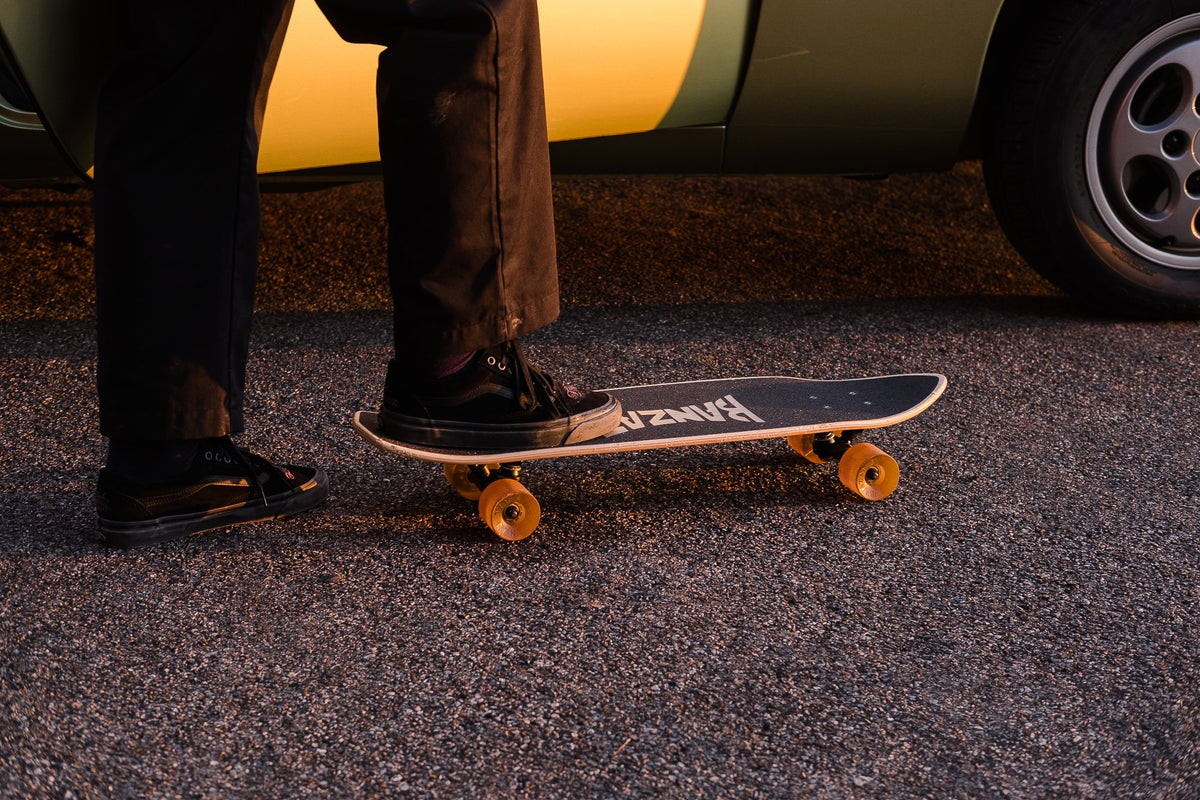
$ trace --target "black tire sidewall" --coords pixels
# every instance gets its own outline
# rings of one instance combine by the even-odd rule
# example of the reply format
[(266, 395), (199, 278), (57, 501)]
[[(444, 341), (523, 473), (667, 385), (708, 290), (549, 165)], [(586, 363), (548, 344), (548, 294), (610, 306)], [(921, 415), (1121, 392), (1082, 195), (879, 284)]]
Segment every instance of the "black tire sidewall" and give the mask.
[(1163, 0), (1099, 0), (1090, 3), (1070, 2), (1047, 4), (1042, 26), (1013, 53), (1008, 72), (1011, 88), (1001, 95), (989, 127), (992, 137), (985, 151), (985, 173), (999, 219), (1020, 252), (1041, 273), (1066, 290), (1106, 310), (1127, 315), (1192, 316), (1200, 313), (1200, 270), (1179, 269), (1145, 259), (1127, 248), (1110, 230), (1092, 198), (1088, 177), (1088, 125), (1100, 90), (1127, 53), (1156, 30), (1180, 18), (1200, 12), (1200, 2)]

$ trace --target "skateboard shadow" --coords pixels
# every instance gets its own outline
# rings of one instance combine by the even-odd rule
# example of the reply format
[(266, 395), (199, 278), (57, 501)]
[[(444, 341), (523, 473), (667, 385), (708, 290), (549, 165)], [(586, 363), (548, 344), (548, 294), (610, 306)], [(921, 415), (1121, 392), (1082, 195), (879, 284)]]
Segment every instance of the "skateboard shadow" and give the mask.
[(581, 457), (558, 463), (550, 461), (527, 465), (523, 482), (538, 498), (544, 511), (589, 515), (616, 510), (634, 512), (658, 509), (679, 510), (701, 506), (750, 505), (769, 507), (816, 505), (824, 506), (855, 501), (839, 483), (835, 465), (812, 465), (788, 451), (771, 452), (770, 444), (747, 451), (744, 445), (715, 445), (609, 456)]
[[(533, 537), (553, 530), (556, 521), (573, 528), (576, 520), (608, 519), (615, 513), (633, 518), (658, 512), (674, 514), (705, 508), (824, 508), (842, 503), (860, 503), (839, 484), (835, 465), (811, 465), (789, 450), (783, 442), (699, 446), (680, 449), (530, 462), (525, 465), (522, 482), (538, 498), (543, 520)], [(501, 541), (480, 522), (475, 502), (458, 496), (443, 478), (439, 465), (414, 463), (400, 475), (393, 473), (390, 479), (371, 475), (340, 481), (336, 499), (324, 510), (323, 530), (316, 534), (317, 541), (305, 540), (311, 546), (349, 542), (384, 547), (417, 542), (505, 547), (522, 545)], [(613, 528), (608, 535), (623, 535), (621, 528)]]

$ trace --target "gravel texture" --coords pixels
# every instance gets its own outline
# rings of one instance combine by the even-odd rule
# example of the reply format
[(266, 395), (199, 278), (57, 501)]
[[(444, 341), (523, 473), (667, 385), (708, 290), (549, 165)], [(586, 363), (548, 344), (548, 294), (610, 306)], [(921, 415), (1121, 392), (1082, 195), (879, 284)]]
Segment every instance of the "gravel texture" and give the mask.
[(379, 185), (264, 196), (263, 267), (251, 367), (248, 446), (273, 456), (325, 466), (334, 488), (328, 505), (306, 516), (129, 552), (111, 552), (95, 544), (91, 486), (104, 446), (96, 431), (88, 194), (28, 190), (0, 193), (0, 426), (0, 797), (904, 798), (908, 797), (1189, 798), (1200, 796), (1200, 500), (1196, 478), (1200, 393), (1196, 323), (1132, 323), (1090, 316), (1028, 270), (994, 226), (974, 163), (947, 174), (866, 182), (819, 178), (569, 178), (556, 181), (564, 317), (528, 341), (533, 354), (585, 386), (767, 372), (823, 378), (935, 370), (949, 376), (949, 392), (922, 417), (871, 437), (902, 463), (901, 488), (881, 504), (853, 500), (829, 468), (803, 464), (779, 441), (530, 464), (526, 480), (545, 510), (540, 530), (520, 544), (495, 540), (432, 466), (392, 460), (357, 440), (349, 414), (376, 402), (390, 345)]

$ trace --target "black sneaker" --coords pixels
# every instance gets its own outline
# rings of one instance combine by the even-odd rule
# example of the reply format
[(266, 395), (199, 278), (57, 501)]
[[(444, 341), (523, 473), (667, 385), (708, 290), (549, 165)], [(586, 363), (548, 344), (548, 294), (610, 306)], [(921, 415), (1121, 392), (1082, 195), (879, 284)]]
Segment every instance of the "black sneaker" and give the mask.
[(313, 508), (324, 500), (328, 492), (328, 481), (324, 472), (315, 468), (273, 465), (265, 459), (236, 447), (227, 438), (203, 441), (190, 468), (183, 474), (164, 484), (153, 484), (130, 481), (107, 469), (100, 470), (96, 495), (101, 540), (108, 545), (124, 548), (185, 537), (193, 534), (243, 523), (288, 517)]
[(468, 366), (448, 378), (414, 382), (395, 360), (390, 364), (379, 421), (384, 435), (405, 443), (441, 448), (492, 451), (539, 448), (581, 442), (607, 434), (619, 426), (621, 406), (613, 396), (600, 392), (586, 392), (564, 385), (527, 363), (520, 342), (514, 341), (481, 351)]

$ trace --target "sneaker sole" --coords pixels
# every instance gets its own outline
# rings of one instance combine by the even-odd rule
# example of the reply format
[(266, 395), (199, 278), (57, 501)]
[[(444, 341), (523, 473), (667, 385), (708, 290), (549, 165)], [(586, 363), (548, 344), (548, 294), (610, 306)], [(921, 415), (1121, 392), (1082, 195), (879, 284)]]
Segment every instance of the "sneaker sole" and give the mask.
[(312, 509), (324, 501), (328, 494), (328, 479), (323, 471), (318, 470), (311, 480), (287, 493), (268, 497), (266, 504), (249, 502), (206, 511), (134, 522), (122, 522), (100, 518), (99, 525), (100, 539), (106, 545), (121, 549), (184, 538), (209, 531), (248, 523), (288, 518)]
[(389, 438), (412, 445), (437, 448), (488, 451), (522, 450), (575, 444), (604, 436), (619, 427), (622, 410), (619, 401), (611, 397), (606, 404), (585, 413), (546, 422), (492, 425), (416, 418), (381, 410), (379, 418), (382, 432)]

